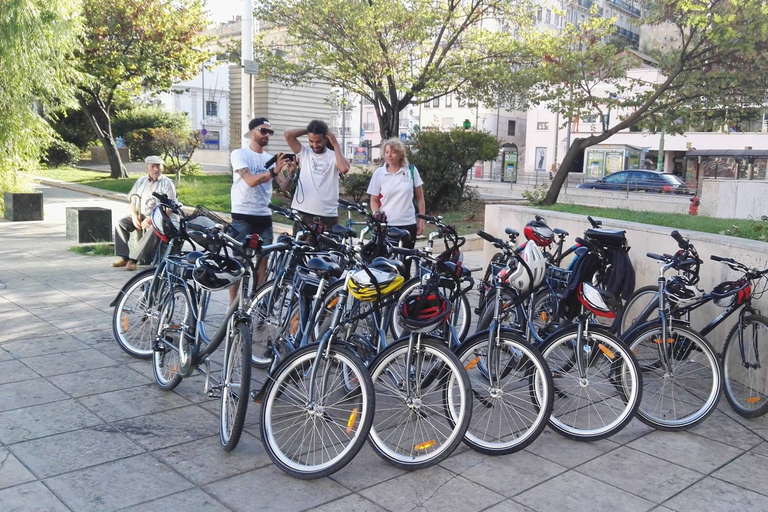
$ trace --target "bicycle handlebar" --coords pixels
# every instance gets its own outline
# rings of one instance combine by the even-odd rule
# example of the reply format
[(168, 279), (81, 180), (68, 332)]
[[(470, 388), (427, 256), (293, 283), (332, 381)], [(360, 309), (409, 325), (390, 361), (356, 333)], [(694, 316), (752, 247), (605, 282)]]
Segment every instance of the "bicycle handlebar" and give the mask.
[(677, 230), (673, 230), (671, 233), (672, 238), (678, 243), (678, 247), (685, 250), (685, 249), (689, 248), (690, 244), (690, 242), (686, 241), (682, 236)]
[(603, 223), (601, 220), (596, 220), (591, 217), (592, 216), (587, 216), (587, 220), (589, 221), (593, 228), (598, 229), (602, 227)]

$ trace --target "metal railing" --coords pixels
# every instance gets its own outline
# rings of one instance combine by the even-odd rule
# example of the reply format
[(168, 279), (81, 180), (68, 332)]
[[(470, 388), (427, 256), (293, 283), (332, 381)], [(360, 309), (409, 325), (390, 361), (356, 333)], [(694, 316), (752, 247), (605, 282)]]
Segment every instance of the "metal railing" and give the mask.
[(372, 132), (376, 131), (376, 123), (364, 122), (363, 125), (363, 130), (367, 132)]

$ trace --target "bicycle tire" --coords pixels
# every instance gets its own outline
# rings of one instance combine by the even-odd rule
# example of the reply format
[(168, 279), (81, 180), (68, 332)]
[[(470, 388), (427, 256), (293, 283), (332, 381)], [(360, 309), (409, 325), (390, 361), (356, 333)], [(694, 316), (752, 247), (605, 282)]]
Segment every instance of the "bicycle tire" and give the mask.
[[(112, 323), (114, 338), (120, 348), (133, 357), (140, 359), (150, 359), (152, 355), (152, 343), (157, 333), (157, 309), (153, 303), (159, 302), (165, 285), (165, 281), (155, 284), (158, 289), (154, 291), (147, 289), (152, 287), (155, 280), (155, 268), (144, 270), (130, 280), (121, 292), (113, 310)], [(155, 297), (148, 297), (151, 292)]]
[[(601, 327), (590, 325), (589, 338), (585, 343), (587, 368), (590, 372), (587, 379), (580, 379), (578, 373), (572, 375), (576, 367), (575, 354), (578, 325), (572, 325), (558, 330), (545, 340), (541, 352), (553, 376), (554, 388), (553, 410), (549, 423), (550, 427), (558, 433), (568, 438), (579, 441), (589, 441), (607, 438), (623, 429), (633, 418), (642, 398), (642, 377), (637, 361), (624, 343)], [(609, 413), (615, 414), (615, 418), (609, 418), (601, 425), (593, 425), (592, 418), (602, 420)], [(585, 394), (586, 401), (580, 401)]]
[[(330, 321), (338, 300), (338, 295), (344, 288), (346, 281), (342, 279), (328, 286), (323, 296), (321, 306), (314, 325), (313, 336), (315, 340), (319, 340), (328, 329), (330, 325)], [(351, 326), (339, 334), (340, 338), (348, 339), (354, 336), (364, 338), (370, 343), (374, 337), (378, 338), (378, 328), (373, 320), (373, 316), (369, 314), (361, 319), (353, 322)], [(365, 311), (371, 312), (372, 304), (358, 300), (349, 294), (346, 300), (345, 307), (345, 313), (348, 317), (360, 315)], [(364, 354), (358, 354), (365, 362), (366, 358)]]
[(170, 291), (163, 302), (161, 311), (158, 321), (158, 332), (152, 356), (153, 362), (152, 367), (157, 385), (164, 390), (172, 390), (181, 382), (182, 378), (179, 371), (181, 365), (180, 361), (179, 342), (182, 336), (193, 337), (187, 330), (189, 326), (194, 324), (194, 310), (187, 291), (183, 285), (175, 285)]
[[(495, 290), (493, 290), (491, 296), (487, 298), (478, 316), (478, 321), (476, 327), (475, 333), (488, 329), (495, 313)], [(519, 318), (525, 318), (520, 305), (513, 308), (508, 308), (502, 312), (502, 317), (500, 321), (502, 328), (510, 329), (519, 332), (524, 332)], [(506, 289), (501, 289), (502, 302), (507, 303), (513, 301), (516, 297), (516, 293)]]
[[(736, 413), (746, 418), (756, 418), (768, 414), (768, 317), (760, 315), (751, 315), (744, 318), (746, 327), (753, 326), (752, 333), (745, 329), (745, 334), (750, 336), (750, 340), (744, 340), (744, 360), (739, 349), (737, 334), (739, 323), (733, 326), (726, 339), (723, 351), (724, 392), (727, 400)], [(745, 362), (753, 367), (747, 369)]]
[[(457, 300), (452, 303), (451, 322), (457, 333), (460, 342), (466, 338), (472, 322), (472, 315), (470, 306), (466, 294), (462, 294)], [(399, 293), (399, 299), (391, 309), (390, 318), (390, 332), (394, 340), (401, 339), (409, 334), (397, 320), (397, 311), (401, 306), (401, 300), (413, 293), (417, 288), (421, 286), (421, 279), (417, 277), (409, 280), (404, 284)], [(441, 292), (447, 299), (453, 291), (444, 286), (437, 285)], [(436, 337), (446, 339), (445, 333), (441, 329), (430, 334)]]
[[(294, 352), (280, 364), (268, 381), (261, 413), (261, 435), (266, 450), (272, 461), (284, 472), (301, 479), (313, 479), (327, 476), (337, 471), (350, 462), (363, 446), (373, 419), (375, 399), (370, 375), (358, 357), (349, 350), (337, 346), (331, 347), (326, 357), (325, 353), (319, 359), (325, 366), (318, 370), (320, 397), (324, 398), (322, 390), (327, 389), (330, 393), (341, 394), (336, 404), (348, 401), (350, 406), (342, 412), (340, 406), (331, 407), (324, 403), (311, 403), (305, 395), (309, 389), (312, 365), (318, 360), (318, 345), (309, 345)], [(312, 442), (319, 441), (322, 446), (309, 450), (293, 449), (296, 440)], [(350, 373), (354, 374), (355, 387), (351, 389), (347, 386)], [(330, 446), (322, 442), (333, 433)], [(289, 425), (280, 431), (276, 428), (284, 423)], [(327, 383), (332, 371), (335, 382)], [(316, 458), (327, 455), (333, 455), (327, 459), (323, 458), (318, 462)], [(334, 447), (333, 443), (342, 445), (339, 450)], [(282, 430), (289, 431), (283, 437)], [(335, 365), (334, 371), (330, 367), (331, 363)], [(296, 409), (292, 416), (291, 409)]]
[[(450, 455), (461, 442), (470, 423), (472, 397), (469, 379), (465, 370), (458, 359), (445, 345), (445, 341), (421, 334), (420, 348), (413, 374), (414, 382), (410, 383), (417, 397), (408, 397), (399, 387), (409, 380), (411, 371), (404, 369), (409, 347), (409, 338), (396, 342), (382, 352), (370, 365), (370, 372), (376, 397), (375, 421), (368, 435), (369, 443), (376, 453), (387, 462), (402, 469), (421, 469), (435, 465)], [(400, 411), (388, 415), (390, 410), (394, 411), (397, 405)], [(443, 436), (444, 440), (438, 441), (437, 436)], [(399, 425), (395, 424), (398, 419), (402, 420)]]
[(222, 371), (222, 377), (220, 411), (220, 440), (225, 451), (231, 451), (236, 447), (241, 436), (250, 397), (251, 365), (251, 349), (250, 330), (248, 324), (240, 322), (234, 326), (235, 332), (231, 334), (224, 360)]
[[(545, 428), (552, 411), (554, 386), (551, 373), (540, 353), (517, 334), (506, 330), (500, 330), (498, 337), (501, 346), (497, 348), (501, 370), (500, 386), (492, 386), (488, 362), (488, 332), (476, 334), (463, 343), (457, 355), (468, 374), (473, 396), (473, 408), (469, 427), (464, 437), (464, 443), (479, 452), (492, 455), (499, 455), (517, 452), (535, 441)], [(535, 373), (541, 373), (539, 379), (535, 379)], [(541, 389), (533, 389), (538, 384)]]
[[(710, 344), (698, 333), (682, 323), (674, 322), (668, 329), (666, 343), (662, 343), (662, 325), (660, 321), (650, 322), (635, 330), (633, 336), (624, 340), (638, 361), (643, 377), (643, 399), (637, 411), (637, 417), (644, 423), (659, 430), (674, 431), (685, 430), (701, 423), (715, 410), (721, 395), (723, 377), (717, 354)], [(664, 367), (660, 351), (662, 346), (668, 350), (669, 367)]]
[(273, 361), (272, 344), (282, 333), (289, 315), (288, 308), (289, 302), (288, 297), (292, 290), (292, 286), (285, 286), (272, 295), (272, 291), (275, 286), (275, 280), (264, 283), (256, 289), (247, 309), (250, 313), (251, 317), (252, 334), (251, 363), (254, 367), (261, 369), (269, 368)]
[(617, 334), (621, 337), (643, 324), (658, 319), (658, 307), (656, 307), (646, 315), (641, 315), (651, 302), (658, 305), (658, 295), (659, 289), (658, 285), (650, 285), (636, 289), (632, 296), (621, 309), (615, 320), (614, 325), (618, 326)]

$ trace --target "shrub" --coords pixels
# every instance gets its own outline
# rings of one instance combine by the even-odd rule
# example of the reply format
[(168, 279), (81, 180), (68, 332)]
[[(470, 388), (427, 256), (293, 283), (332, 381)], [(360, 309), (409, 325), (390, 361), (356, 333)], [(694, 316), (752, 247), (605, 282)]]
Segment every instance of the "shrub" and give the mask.
[(545, 182), (540, 184), (536, 185), (531, 189), (527, 189), (522, 192), (522, 197), (527, 200), (530, 205), (535, 206), (541, 206), (543, 203), (549, 188)]
[(42, 160), (50, 167), (60, 167), (66, 165), (74, 165), (79, 161), (80, 153), (80, 149), (74, 144), (58, 139), (53, 139), (47, 149), (45, 155)]
[(128, 133), (141, 130), (165, 127), (172, 130), (189, 130), (189, 121), (186, 113), (182, 112), (173, 112), (165, 110), (161, 107), (145, 105), (124, 110), (118, 113), (112, 124), (113, 134), (115, 136), (126, 137)]
[(349, 173), (344, 177), (343, 186), (345, 194), (351, 197), (353, 201), (359, 203), (361, 201), (367, 190), (373, 173), (369, 171), (365, 171), (361, 172)]
[(63, 141), (72, 143), (82, 150), (86, 150), (91, 146), (97, 143), (98, 140), (85, 114), (79, 109), (67, 109), (50, 114), (48, 121), (51, 126), (59, 135)]
[(131, 156), (135, 161), (143, 161), (147, 156), (154, 155), (158, 155), (160, 152), (151, 132), (152, 128), (139, 129), (128, 132), (124, 137), (124, 141), (126, 145), (130, 150)]

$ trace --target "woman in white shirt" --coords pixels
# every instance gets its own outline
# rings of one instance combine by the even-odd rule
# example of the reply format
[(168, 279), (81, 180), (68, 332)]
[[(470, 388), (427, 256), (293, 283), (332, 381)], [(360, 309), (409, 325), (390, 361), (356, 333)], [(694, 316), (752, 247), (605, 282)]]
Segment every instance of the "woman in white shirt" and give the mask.
[(417, 210), (413, 203), (415, 198), (419, 214), (425, 214), (425, 204), (422, 180), (416, 167), (408, 163), (405, 147), (399, 138), (391, 138), (382, 143), (385, 165), (376, 169), (372, 176), (367, 192), (370, 196), (370, 203), (372, 211), (385, 213), (388, 225), (407, 230), (412, 234), (410, 240), (403, 245), (407, 247), (414, 247), (416, 236), (422, 234), (424, 229), (424, 221), (415, 217)]

